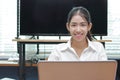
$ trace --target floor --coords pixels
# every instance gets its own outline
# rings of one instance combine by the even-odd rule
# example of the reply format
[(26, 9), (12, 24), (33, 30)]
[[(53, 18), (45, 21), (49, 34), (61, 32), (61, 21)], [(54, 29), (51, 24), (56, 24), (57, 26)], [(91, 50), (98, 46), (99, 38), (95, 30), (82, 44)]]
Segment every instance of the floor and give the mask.
[[(19, 68), (17, 67), (8, 67), (4, 66), (6, 67), (0, 67), (0, 80), (3, 79), (7, 80), (4, 78), (10, 78), (12, 80), (12, 79), (15, 80), (19, 80), (19, 75), (18, 77), (19, 73)], [(26, 70), (26, 80), (38, 80), (37, 69), (36, 67), (27, 67)]]

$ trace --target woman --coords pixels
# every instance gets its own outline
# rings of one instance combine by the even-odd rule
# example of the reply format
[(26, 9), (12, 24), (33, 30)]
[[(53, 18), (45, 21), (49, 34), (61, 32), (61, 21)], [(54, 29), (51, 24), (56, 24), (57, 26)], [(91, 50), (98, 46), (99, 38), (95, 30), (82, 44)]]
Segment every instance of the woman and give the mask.
[(70, 32), (71, 36), (70, 40), (66, 43), (62, 43), (57, 45), (56, 47), (52, 52), (48, 58), (48, 61), (94, 61), (107, 60), (107, 56), (104, 49), (103, 45), (99, 42), (92, 41), (92, 38), (90, 34), (90, 31), (92, 27), (91, 18), (89, 12), (86, 8), (82, 7), (75, 7), (69, 12), (67, 21), (66, 26), (68, 31)]

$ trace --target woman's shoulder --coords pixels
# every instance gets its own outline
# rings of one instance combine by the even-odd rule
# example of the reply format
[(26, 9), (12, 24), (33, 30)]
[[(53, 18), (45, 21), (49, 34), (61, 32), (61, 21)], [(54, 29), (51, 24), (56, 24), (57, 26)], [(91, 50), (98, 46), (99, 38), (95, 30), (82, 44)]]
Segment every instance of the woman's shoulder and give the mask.
[(67, 43), (61, 43), (57, 44), (55, 47), (54, 45), (54, 50), (60, 50), (58, 51), (65, 50), (67, 47)]
[(92, 45), (96, 46), (100, 46), (98, 47), (103, 46), (103, 43), (96, 41), (91, 41)]
[(66, 46), (66, 43), (60, 43), (56, 45), (57, 48), (61, 48)]

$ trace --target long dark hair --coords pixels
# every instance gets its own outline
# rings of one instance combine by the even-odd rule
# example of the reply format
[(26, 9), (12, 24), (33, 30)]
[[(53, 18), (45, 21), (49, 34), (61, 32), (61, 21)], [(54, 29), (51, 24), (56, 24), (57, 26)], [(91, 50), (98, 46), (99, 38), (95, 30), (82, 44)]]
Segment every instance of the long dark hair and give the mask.
[[(91, 17), (89, 11), (85, 8), (81, 6), (79, 7), (73, 7), (71, 11), (70, 11), (68, 15), (67, 22), (69, 24), (71, 20), (71, 19), (75, 14), (79, 12), (79, 15), (85, 18), (89, 25), (91, 22)], [(90, 41), (94, 40), (93, 39), (91, 35), (91, 33), (92, 32), (88, 31), (87, 36)]]

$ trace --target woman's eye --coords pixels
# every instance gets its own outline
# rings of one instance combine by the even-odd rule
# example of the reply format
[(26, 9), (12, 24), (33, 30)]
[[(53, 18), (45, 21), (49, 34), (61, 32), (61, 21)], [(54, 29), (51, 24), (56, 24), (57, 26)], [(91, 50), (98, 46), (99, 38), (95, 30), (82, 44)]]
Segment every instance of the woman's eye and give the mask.
[(82, 27), (88, 26), (88, 24), (86, 23), (82, 23), (78, 24), (70, 24), (71, 27), (81, 26)]
[(70, 25), (73, 26), (77, 26), (75, 25)]
[(81, 24), (81, 26), (87, 26), (85, 24)]
[(77, 26), (75, 24), (71, 24), (72, 28), (73, 27)]
[(79, 24), (82, 26), (87, 26), (87, 24), (83, 23), (84, 24)]

